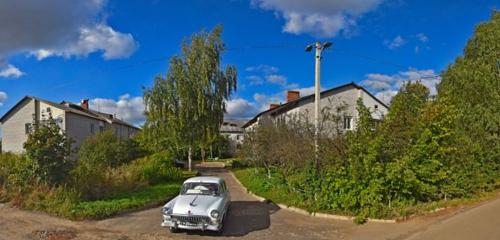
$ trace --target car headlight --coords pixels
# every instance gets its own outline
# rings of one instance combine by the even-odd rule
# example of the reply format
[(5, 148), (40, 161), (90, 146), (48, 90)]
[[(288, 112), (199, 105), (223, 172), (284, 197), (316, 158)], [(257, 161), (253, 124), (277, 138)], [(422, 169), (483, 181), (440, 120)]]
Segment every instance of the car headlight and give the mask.
[(167, 214), (170, 210), (170, 208), (166, 206), (162, 208), (162, 213), (163, 213)]
[(219, 212), (216, 210), (212, 210), (210, 214), (212, 218), (216, 218), (216, 220), (219, 216)]

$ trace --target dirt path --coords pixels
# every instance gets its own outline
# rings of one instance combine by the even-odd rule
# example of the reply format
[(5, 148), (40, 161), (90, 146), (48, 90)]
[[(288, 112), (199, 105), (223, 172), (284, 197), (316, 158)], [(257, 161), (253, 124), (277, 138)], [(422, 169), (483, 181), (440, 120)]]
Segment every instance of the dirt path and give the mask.
[[(232, 198), (232, 206), (225, 222), (225, 227), (222, 236), (217, 236), (209, 232), (193, 231), (185, 231), (173, 234), (160, 227), (161, 217), (160, 207), (153, 208), (148, 210), (125, 214), (110, 219), (99, 221), (86, 221), (76, 222), (49, 216), (45, 214), (10, 208), (0, 205), (0, 240), (23, 239), (55, 239), (59, 240), (74, 239), (118, 239), (122, 240), (133, 239), (206, 239), (231, 238), (254, 239), (387, 239), (401, 240), (406, 239), (458, 239), (462, 237), (469, 240), (471, 236), (478, 236), (482, 239), (499, 239), (500, 230), (496, 228), (500, 222), (500, 218), (497, 214), (500, 210), (500, 199), (473, 208), (436, 217), (418, 218), (407, 222), (394, 224), (384, 223), (370, 223), (362, 225), (356, 225), (349, 221), (321, 219), (302, 215), (286, 210), (280, 209), (275, 205), (260, 202), (245, 192), (232, 176), (218, 163), (207, 163), (197, 167), (205, 175), (217, 175), (226, 179)], [(480, 231), (480, 235), (470, 235), (469, 230)]]

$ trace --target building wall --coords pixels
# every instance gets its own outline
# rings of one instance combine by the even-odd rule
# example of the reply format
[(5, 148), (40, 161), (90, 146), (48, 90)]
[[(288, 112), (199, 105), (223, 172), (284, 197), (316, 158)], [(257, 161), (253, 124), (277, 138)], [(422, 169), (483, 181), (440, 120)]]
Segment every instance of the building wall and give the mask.
[[(372, 118), (378, 120), (382, 120), (387, 113), (388, 109), (363, 90), (352, 86), (349, 87), (330, 92), (322, 97), (320, 101), (320, 107), (323, 112), (329, 112), (331, 116), (335, 116), (339, 117), (338, 125), (331, 125), (323, 126), (323, 129), (333, 130), (336, 128), (343, 129), (344, 125), (344, 118), (349, 117), (351, 118), (350, 124), (351, 126), (351, 130), (356, 129), (356, 126), (359, 115), (356, 109), (356, 105), (357, 99), (361, 97), (365, 106), (369, 108), (372, 113)], [(266, 125), (271, 123), (270, 118), (274, 121), (284, 120), (288, 121), (293, 118), (302, 121), (307, 122), (312, 125), (314, 124), (314, 98), (309, 98), (311, 99), (301, 101), (299, 105), (287, 111), (271, 117), (269, 113), (261, 115), (255, 124), (253, 124), (245, 129), (247, 131), (251, 131), (257, 125)]]
[(66, 134), (74, 140), (73, 147), (76, 148), (80, 146), (86, 138), (97, 133), (101, 131), (101, 126), (104, 131), (111, 127), (105, 122), (100, 120), (69, 112), (66, 112)]
[(47, 120), (49, 117), (49, 110), (52, 117), (63, 131), (65, 131), (65, 111), (59, 108), (57, 108), (43, 102), (36, 100), (36, 104), (39, 105), (35, 107), (37, 111), (37, 120)]
[(23, 151), (23, 145), (27, 139), (26, 128), (26, 124), (31, 124), (33, 121), (33, 114), (35, 114), (35, 102), (31, 99), (27, 99), (6, 119), (4, 121), (2, 125), (2, 151), (7, 152), (14, 152), (19, 153)]

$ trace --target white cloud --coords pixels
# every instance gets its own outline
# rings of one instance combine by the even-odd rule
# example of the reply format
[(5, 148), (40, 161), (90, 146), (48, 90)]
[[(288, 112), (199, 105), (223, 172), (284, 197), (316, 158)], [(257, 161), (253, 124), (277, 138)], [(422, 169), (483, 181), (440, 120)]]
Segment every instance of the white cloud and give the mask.
[(422, 42), (425, 43), (429, 41), (429, 39), (426, 35), (422, 33), (417, 33), (419, 34), (416, 34), (417, 39)]
[(278, 67), (263, 64), (255, 66), (250, 66), (245, 68), (245, 71), (253, 74), (246, 77), (249, 82), (250, 80), (250, 85), (261, 85), (267, 83), (279, 85), (285, 88), (294, 88), (298, 87), (298, 84), (294, 83), (289, 84), (285, 75), (279, 74), (279, 69)]
[(116, 115), (117, 118), (133, 124), (138, 125), (142, 124), (145, 120), (144, 112), (145, 108), (144, 102), (142, 97), (131, 97), (128, 93), (119, 97), (117, 101), (113, 99), (97, 98), (90, 100), (90, 108), (102, 112)]
[(20, 70), (16, 67), (10, 64), (6, 64), (3, 68), (1, 64), (0, 65), (0, 77), (9, 78), (18, 78), (24, 75), (26, 74)]
[(266, 80), (271, 83), (281, 85), (283, 86), (286, 85), (287, 82), (287, 78), (285, 76), (276, 74), (271, 74), (273, 75), (268, 75), (266, 76)]
[(389, 49), (394, 49), (398, 48), (402, 46), (406, 43), (406, 40), (402, 37), (399, 35), (393, 39), (389, 41), (390, 40), (385, 40), (384, 43)]
[(103, 58), (107, 60), (123, 58), (129, 57), (136, 49), (136, 44), (131, 34), (120, 33), (108, 26), (103, 24), (99, 24), (90, 28), (82, 28), (80, 31), (80, 35), (78, 40), (67, 45), (52, 49), (41, 49), (31, 52), (39, 60), (41, 60), (51, 56), (62, 56), (68, 58), (72, 56), (86, 56), (91, 53), (101, 51), (103, 52)]
[(382, 74), (376, 73), (367, 74), (365, 80), (361, 81), (361, 85), (362, 85), (373, 91), (378, 98), (386, 103), (390, 103), (392, 98), (399, 90), (404, 83), (408, 81), (418, 81), (429, 89), (432, 96), (437, 94), (436, 86), (440, 82), (441, 78), (437, 76), (434, 70), (430, 69), (424, 70), (411, 69), (407, 71), (402, 71), (395, 74), (389, 75)]
[(276, 73), (280, 70), (278, 68), (273, 66), (262, 64), (260, 65), (254, 66), (250, 66), (245, 68), (245, 71), (250, 72), (252, 72), (263, 73), (267, 75)]
[(250, 81), (250, 85), (262, 85), (264, 83), (264, 79), (263, 81), (262, 77), (254, 75), (249, 75), (251, 76), (247, 76), (246, 79)]
[(8, 96), (5, 92), (1, 91), (0, 92), (0, 107), (3, 106), (4, 102), (7, 100)]
[(18, 54), (28, 53), (41, 60), (51, 56), (78, 57), (101, 51), (104, 59), (126, 58), (132, 54), (138, 46), (131, 34), (120, 32), (109, 26), (106, 20), (106, 5), (108, 1), (104, 0), (71, 1), (63, 0), (25, 1), (13, 0), (1, 0), (0, 5), (0, 21), (2, 25), (0, 32), (0, 60)]
[(375, 9), (383, 0), (339, 0), (335, 1), (327, 0), (313, 0), (309, 1), (299, 0), (252, 0), (252, 5), (259, 7), (265, 10), (269, 10), (274, 11), (277, 16), (284, 18), (286, 22), (283, 28), (284, 32), (296, 34), (309, 34), (318, 37), (334, 37), (340, 32), (347, 33), (351, 32), (353, 27), (356, 26), (356, 22), (361, 15)]
[(227, 112), (225, 115), (226, 118), (237, 119), (241, 119), (250, 118), (256, 115), (259, 111), (255, 103), (250, 102), (242, 98), (235, 98), (237, 99), (233, 99), (226, 101), (226, 108)]

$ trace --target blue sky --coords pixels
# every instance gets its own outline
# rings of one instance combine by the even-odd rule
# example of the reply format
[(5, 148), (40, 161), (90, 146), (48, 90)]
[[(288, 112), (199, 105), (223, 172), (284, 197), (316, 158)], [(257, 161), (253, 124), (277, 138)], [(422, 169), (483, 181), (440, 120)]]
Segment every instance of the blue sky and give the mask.
[(423, 83), (432, 88), (439, 81), (438, 74), (460, 54), (475, 25), (488, 19), (498, 2), (490, 0), (475, 1), (343, 0), (252, 0), (198, 0), (182, 1), (140, 0), (121, 1), (115, 0), (92, 0), (76, 2), (63, 0), (31, 1), (1, 0), (0, 8), (0, 115), (4, 113), (25, 95), (33, 95), (55, 101), (67, 100), (77, 102), (85, 98), (91, 99), (91, 107), (103, 111), (116, 114), (121, 118), (139, 124), (143, 121), (142, 113), (144, 106), (141, 98), (143, 87), (150, 87), (155, 75), (166, 74), (168, 57), (178, 53), (182, 39), (202, 29), (210, 30), (217, 24), (224, 24), (223, 38), (228, 49), (223, 58), (224, 64), (234, 64), (238, 70), (238, 90), (228, 103), (228, 118), (247, 118), (264, 109), (271, 103), (284, 101), (286, 89), (299, 89), (302, 95), (311, 93), (314, 77), (314, 54), (303, 51), (306, 45), (317, 40), (334, 42), (334, 46), (324, 53), (322, 68), (322, 85), (325, 89), (350, 82), (360, 83), (387, 103), (405, 80), (422, 78)]

